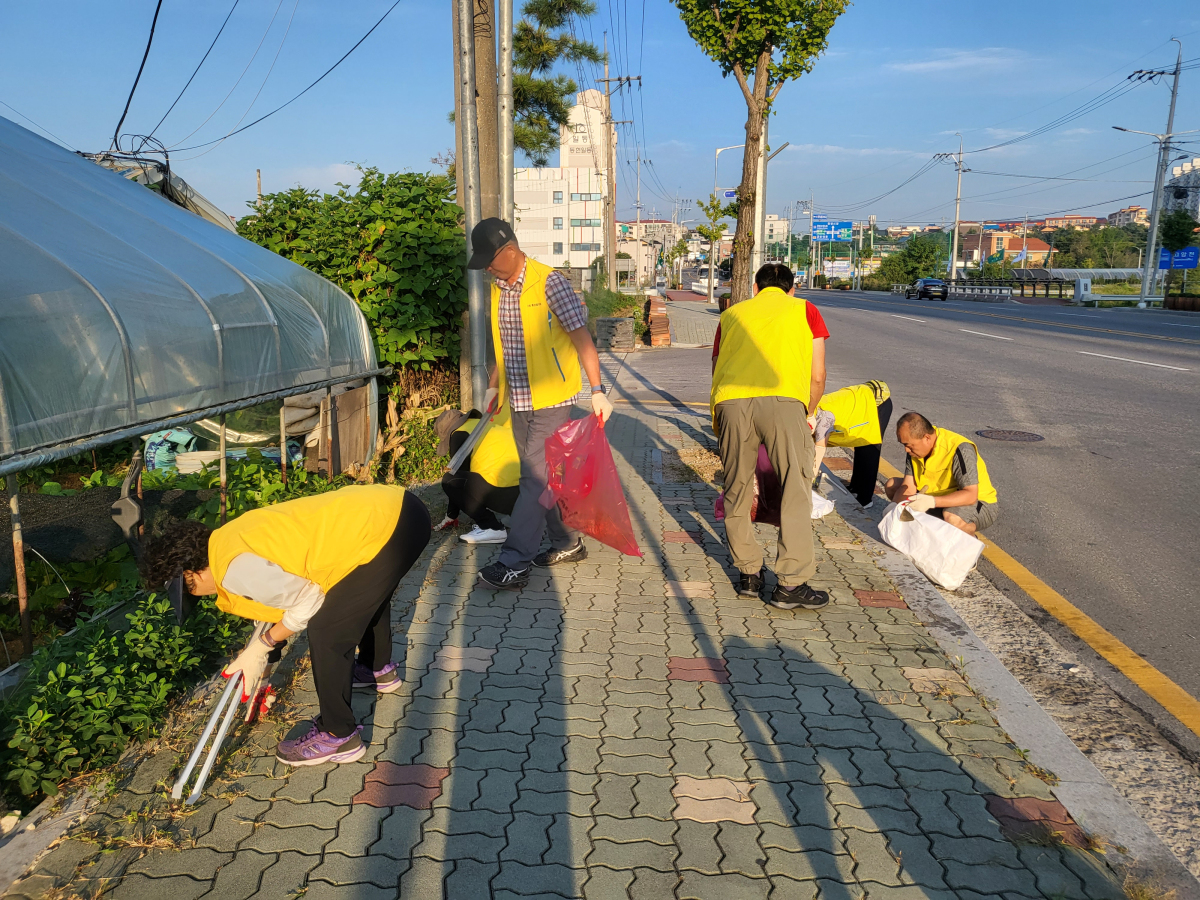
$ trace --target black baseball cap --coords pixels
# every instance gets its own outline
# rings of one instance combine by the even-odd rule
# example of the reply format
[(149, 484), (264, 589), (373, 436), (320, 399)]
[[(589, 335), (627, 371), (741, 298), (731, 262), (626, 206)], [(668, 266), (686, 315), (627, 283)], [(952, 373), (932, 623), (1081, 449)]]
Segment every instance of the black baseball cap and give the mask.
[(477, 270), (487, 268), (500, 250), (509, 243), (515, 241), (516, 237), (510, 225), (498, 217), (485, 218), (472, 229), (471, 236), (472, 254), (468, 262), (467, 268)]

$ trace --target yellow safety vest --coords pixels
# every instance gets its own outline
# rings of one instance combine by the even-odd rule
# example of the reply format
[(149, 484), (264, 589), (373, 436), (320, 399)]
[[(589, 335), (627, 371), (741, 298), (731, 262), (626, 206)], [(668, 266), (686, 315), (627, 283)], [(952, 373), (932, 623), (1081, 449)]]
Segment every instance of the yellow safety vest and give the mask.
[(753, 297), (729, 307), (720, 317), (721, 340), (712, 382), (710, 406), (715, 428), (715, 411), (718, 404), (728, 400), (762, 397), (784, 397), (799, 400), (808, 406), (812, 373), (813, 335), (807, 321), (805, 300), (773, 287), (764, 289)]
[[(817, 406), (834, 415), (834, 430), (826, 438), (828, 445), (842, 447), (855, 447), (882, 444), (875, 390), (868, 383), (843, 388), (824, 395)], [(886, 399), (887, 386), (882, 384)]]
[[(555, 406), (575, 397), (583, 387), (578, 354), (570, 337), (548, 306), (545, 289), (547, 277), (555, 270), (526, 256), (524, 280), (519, 300), (527, 369), (532, 393), (532, 405), (535, 410)], [(504, 402), (508, 401), (499, 322), (500, 287), (493, 282), (491, 293), (491, 317), (493, 341), (500, 376), (499, 391)]]
[(936, 440), (933, 450), (926, 459), (911, 458), (914, 482), (918, 490), (924, 489), (931, 496), (942, 496), (961, 489), (954, 484), (952, 469), (953, 456), (959, 446), (965, 442), (976, 448), (977, 468), (979, 480), (978, 500), (994, 504), (998, 499), (998, 495), (990, 479), (986, 465), (975, 444), (964, 436), (938, 427), (936, 431)]
[(357, 485), (249, 511), (211, 533), (209, 544), (209, 564), (217, 584), (217, 607), (225, 612), (259, 621), (280, 622), (283, 611), (227, 591), (221, 586), (230, 564), (239, 555), (250, 552), (280, 566), (283, 570), (316, 583), (325, 593), (360, 565), (373, 560), (395, 531), (405, 494), (404, 488), (392, 485)]
[[(472, 452), (470, 466), (472, 472), (480, 475), (488, 484), (502, 488), (518, 486), (520, 475), (520, 462), (512, 430), (510, 404), (505, 404), (497, 414), (489, 430), (480, 440)], [(480, 419), (472, 418), (458, 428), (457, 432), (470, 433), (477, 425)]]

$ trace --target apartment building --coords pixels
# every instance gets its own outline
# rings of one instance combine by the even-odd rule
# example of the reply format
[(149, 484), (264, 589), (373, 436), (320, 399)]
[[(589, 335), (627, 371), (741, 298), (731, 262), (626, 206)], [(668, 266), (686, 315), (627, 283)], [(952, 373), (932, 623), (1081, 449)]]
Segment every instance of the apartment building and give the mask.
[(1148, 226), (1149, 221), (1147, 208), (1140, 206), (1131, 206), (1114, 212), (1107, 217), (1108, 224), (1117, 227), (1132, 224)]

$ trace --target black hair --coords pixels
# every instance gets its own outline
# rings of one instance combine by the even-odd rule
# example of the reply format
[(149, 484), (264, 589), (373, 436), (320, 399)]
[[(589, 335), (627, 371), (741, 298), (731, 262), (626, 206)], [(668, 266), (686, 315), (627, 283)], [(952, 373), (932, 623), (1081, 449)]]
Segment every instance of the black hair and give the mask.
[(924, 415), (911, 410), (900, 417), (895, 427), (898, 439), (901, 426), (907, 427), (912, 437), (919, 438), (934, 433), (935, 427)]
[(209, 566), (208, 545), (212, 530), (202, 522), (186, 520), (170, 525), (162, 535), (150, 541), (146, 546), (141, 568), (146, 587), (151, 590), (161, 590), (167, 582), (183, 571), (199, 572)]
[(755, 285), (761, 290), (772, 287), (778, 288), (785, 292), (789, 292), (795, 284), (795, 278), (793, 272), (786, 264), (776, 262), (763, 265), (755, 275)]

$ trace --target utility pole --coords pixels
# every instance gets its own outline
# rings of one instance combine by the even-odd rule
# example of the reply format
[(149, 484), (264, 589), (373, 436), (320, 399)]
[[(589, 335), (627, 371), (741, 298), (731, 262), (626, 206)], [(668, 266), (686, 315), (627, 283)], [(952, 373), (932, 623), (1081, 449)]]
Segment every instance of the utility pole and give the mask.
[(1027, 270), (1028, 266), (1027, 243), (1028, 219), (1028, 213), (1026, 213), (1024, 217), (1024, 222), (1022, 234), (1023, 238), (1022, 257), (1022, 268)]
[[(475, 44), (473, 32), (472, 0), (456, 0), (459, 47), (458, 70), (458, 88), (459, 108), (455, 111), (460, 127), (462, 156), (455, 162), (461, 167), (464, 195), (460, 198), (465, 214), (467, 258), (472, 254), (472, 231), (481, 220), (479, 137), (476, 110)], [(486, 392), (489, 380), (486, 361), (487, 343), (487, 293), (483, 270), (467, 270), (467, 276), (472, 397), (463, 403), (480, 404)]]
[(607, 235), (605, 261), (609, 290), (616, 291), (618, 284), (616, 272), (616, 181), (615, 145), (616, 141), (615, 124), (625, 124), (612, 119), (611, 98), (611, 83), (616, 82), (640, 81), (640, 76), (635, 78), (621, 77), (610, 78), (607, 47), (607, 31), (604, 35), (604, 78), (598, 80), (604, 84), (604, 119), (607, 175), (606, 194)]
[(499, 0), (498, 29), (499, 33), (498, 54), (498, 142), (499, 164), (499, 196), (500, 218), (514, 226), (514, 174), (515, 168), (513, 78), (513, 0)]
[(635, 247), (636, 252), (635, 267), (635, 291), (640, 292), (642, 285), (642, 239), (640, 190), (641, 186), (640, 177), (641, 160), (639, 147), (637, 151), (637, 167), (636, 208)]
[(767, 180), (767, 170), (769, 114), (763, 120), (758, 151), (759, 158), (755, 189), (754, 228), (752, 251), (749, 272), (751, 280), (750, 293), (753, 293), (753, 277), (763, 263), (765, 219), (765, 199)]
[(262, 193), (261, 172), (261, 168), (256, 169), (257, 189), (257, 205), (260, 209), (262, 205)]
[(949, 280), (953, 282), (956, 276), (956, 263), (959, 241), (961, 190), (963, 167), (963, 140), (961, 134), (956, 133), (960, 138), (960, 146), (956, 163), (957, 175), (957, 182), (954, 226), (948, 272)]

